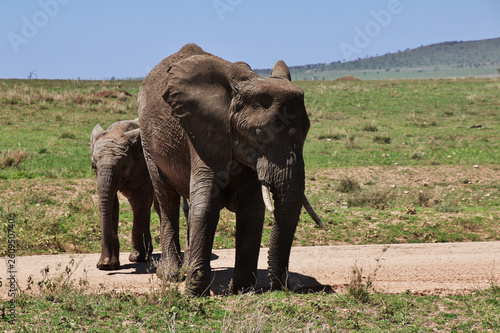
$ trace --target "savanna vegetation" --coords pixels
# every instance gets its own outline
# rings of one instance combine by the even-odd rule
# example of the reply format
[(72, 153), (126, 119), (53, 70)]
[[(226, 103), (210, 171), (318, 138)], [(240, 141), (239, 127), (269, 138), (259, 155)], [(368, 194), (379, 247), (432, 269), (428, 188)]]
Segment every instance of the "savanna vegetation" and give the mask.
[[(479, 241), (500, 240), (500, 79), (449, 79), (435, 80), (298, 82), (305, 92), (311, 127), (305, 147), (307, 195), (326, 225), (319, 230), (304, 212), (296, 234), (294, 246), (419, 242)], [(108, 331), (120, 327), (129, 331), (171, 330), (256, 331), (434, 331), (494, 331), (500, 329), (500, 295), (498, 285), (470, 295), (450, 296), (388, 295), (372, 289), (370, 284), (353, 274), (352, 285), (345, 294), (275, 292), (197, 299), (183, 296), (175, 285), (165, 286), (161, 291), (143, 295), (106, 290), (89, 294), (84, 281), (72, 283), (65, 276), (44, 279), (17, 297), (18, 323), (10, 327), (5, 316), (6, 302), (0, 303), (0, 327), (17, 331), (85, 330)], [(100, 252), (100, 240), (96, 187), (90, 160), (89, 136), (92, 129), (99, 122), (105, 127), (116, 121), (137, 118), (137, 95), (141, 81), (84, 81), (0, 80), (0, 229), (0, 255), (7, 253), (7, 226), (9, 218), (15, 219), (19, 255)], [(232, 213), (222, 210), (214, 248), (234, 248), (235, 219)], [(133, 212), (125, 201), (121, 208), (119, 233), (122, 251), (129, 251)], [(159, 249), (158, 217), (152, 213), (152, 232), (155, 249)], [(262, 245), (268, 245), (272, 216), (267, 214)], [(181, 220), (181, 234), (185, 236), (185, 221)]]
[[(499, 57), (500, 53), (500, 38), (471, 41), (452, 41), (423, 46), (414, 49), (398, 50), (391, 53), (364, 58), (338, 61), (327, 64), (323, 63), (292, 67), (291, 70), (292, 78), (296, 80), (330, 80), (339, 78), (347, 74), (362, 79), (421, 79), (455, 77), (461, 77), (498, 74), (497, 70), (500, 65)], [(261, 70), (260, 73), (268, 74), (270, 70)]]

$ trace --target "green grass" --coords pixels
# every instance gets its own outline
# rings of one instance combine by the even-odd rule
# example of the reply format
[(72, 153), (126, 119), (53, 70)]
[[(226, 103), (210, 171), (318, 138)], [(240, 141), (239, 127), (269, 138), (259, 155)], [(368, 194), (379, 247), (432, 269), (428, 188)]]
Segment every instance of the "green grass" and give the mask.
[(2, 126), (2, 141), (0, 145), (0, 151), (7, 152), (25, 151), (28, 155), (26, 161), (14, 168), (3, 167), (0, 171), (0, 179), (27, 178), (43, 177), (48, 178), (88, 178), (92, 176), (92, 170), (88, 168), (90, 152), (89, 144), (90, 132), (97, 123), (107, 126), (116, 121), (137, 118), (137, 105), (135, 96), (130, 97), (106, 98), (97, 96), (96, 92), (125, 90), (137, 94), (140, 85), (140, 81), (101, 82), (85, 81), (1, 80), (0, 85), (0, 103), (2, 110), (0, 117), (0, 126)]
[[(306, 192), (311, 203), (323, 220), (325, 228), (319, 230), (304, 212), (295, 235), (294, 246), (356, 244), (500, 240), (500, 79), (461, 79), (454, 80), (357, 81), (298, 82), (305, 92), (311, 128), (304, 150), (306, 166)], [(79, 330), (110, 331), (119, 327), (132, 331), (163, 329), (182, 331), (193, 330), (238, 331), (242, 330), (323, 331), (335, 330), (386, 331), (498, 331), (498, 286), (469, 295), (447, 297), (385, 294), (374, 291), (363, 280), (354, 285), (351, 292), (335, 294), (320, 293), (300, 294), (281, 292), (203, 299), (189, 299), (170, 287), (158, 293), (139, 295), (103, 290), (98, 294), (88, 292), (84, 283), (72, 286), (60, 279), (33, 286), (34, 294), (26, 292), (17, 298), (19, 329), (33, 327), (37, 330)], [(6, 253), (8, 219), (15, 218), (19, 255), (100, 252), (100, 242), (95, 177), (91, 168), (89, 140), (91, 129), (99, 122), (105, 127), (116, 121), (135, 118), (140, 81), (86, 81), (0, 80), (0, 221), (0, 254)], [(222, 210), (213, 248), (234, 248), (235, 214)], [(131, 249), (132, 212), (128, 203), (122, 202), (120, 213), (119, 237), (122, 252)], [(160, 250), (158, 216), (152, 212), (153, 247)], [(268, 212), (261, 246), (269, 245), (272, 217)], [(123, 90), (133, 93), (131, 97), (121, 94), (107, 99), (98, 92)], [(185, 220), (181, 216), (181, 241), (183, 245), (186, 233)], [(6, 324), (6, 317), (0, 317), (0, 326)], [(0, 309), (8, 306), (2, 301)]]
[[(320, 231), (304, 212), (294, 245), (316, 245), (448, 241), (493, 240), (500, 239), (500, 228), (495, 221), (500, 215), (498, 208), (500, 181), (495, 175), (500, 168), (500, 81), (493, 79), (454, 80), (298, 82), (306, 94), (306, 104), (312, 124), (304, 150), (308, 176), (306, 180), (308, 197), (327, 225)], [(90, 167), (89, 135), (95, 124), (100, 123), (105, 127), (115, 121), (136, 118), (136, 97), (141, 81), (83, 81), (1, 80), (0, 88), (2, 140), (0, 144), (0, 213), (5, 224), (8, 216), (14, 216), (23, 232), (19, 240), (21, 254), (98, 252), (99, 248), (98, 208), (95, 202), (95, 177)], [(214, 248), (234, 248), (235, 216), (227, 211), (222, 211)], [(123, 251), (129, 251), (132, 214), (128, 202), (121, 205), (120, 236)], [(106, 98), (97, 94), (102, 91), (117, 91), (122, 89), (132, 93), (133, 97)], [(152, 221), (154, 248), (160, 249), (158, 218), (153, 212)], [(272, 216), (267, 214), (262, 245), (268, 246)], [(467, 174), (471, 181), (460, 178), (444, 179), (443, 174)], [(380, 168), (376, 176), (365, 176), (366, 168)], [(343, 181), (350, 181), (355, 190), (341, 190)], [(0, 237), (0, 250), (5, 251), (6, 244), (3, 233)], [(430, 186), (414, 186), (423, 178)], [(183, 219), (181, 223), (182, 243), (186, 231)], [(390, 184), (389, 177), (400, 177), (397, 184)], [(423, 170), (431, 175), (413, 177)], [(464, 221), (475, 221), (470, 229)], [(480, 166), (475, 172), (472, 165)]]
[[(371, 81), (359, 81), (353, 82), (337, 81), (320, 83), (306, 82), (300, 84), (306, 92), (306, 102), (312, 125), (305, 149), (306, 164), (310, 168), (342, 167), (384, 165), (427, 165), (437, 163), (451, 165), (478, 164), (497, 164), (500, 159), (500, 84), (498, 80), (483, 80), (465, 79), (461, 80)], [(420, 159), (411, 158), (415, 152), (421, 152)], [(367, 123), (378, 131), (366, 131)], [(481, 124), (481, 128), (469, 128)]]
[[(398, 295), (390, 295), (371, 290), (370, 285), (354, 277), (348, 293), (315, 292), (299, 294), (286, 291), (244, 294), (236, 296), (220, 296), (208, 298), (194, 298), (182, 295), (175, 285), (165, 286), (150, 293), (138, 294), (127, 292), (108, 291), (103, 287), (98, 293), (89, 292), (85, 279), (74, 283), (67, 279), (75, 264), (71, 261), (64, 273), (55, 278), (45, 278), (38, 284), (31, 284), (31, 290), (23, 292), (16, 300), (17, 331), (87, 331), (104, 332), (120, 330), (133, 332), (154, 331), (184, 332), (197, 331), (240, 332), (289, 332), (310, 331), (319, 332), (342, 331), (379, 332), (429, 332), (438, 331), (469, 332), (498, 331), (500, 327), (500, 313), (498, 309), (500, 302), (500, 289), (496, 286), (468, 295), (446, 296), (418, 296), (405, 293)], [(8, 318), (1, 317), (0, 326), (7, 330), (13, 328), (7, 323)], [(7, 309), (9, 304), (0, 300), (0, 308)], [(45, 270), (45, 277), (51, 273)]]

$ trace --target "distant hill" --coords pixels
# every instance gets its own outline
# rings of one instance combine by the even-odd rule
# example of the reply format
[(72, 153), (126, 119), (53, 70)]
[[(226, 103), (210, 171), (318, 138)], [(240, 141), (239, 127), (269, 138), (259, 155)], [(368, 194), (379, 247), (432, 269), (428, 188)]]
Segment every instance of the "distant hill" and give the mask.
[[(293, 80), (327, 80), (339, 78), (345, 75), (350, 75), (362, 79), (420, 78), (431, 78), (499, 75), (500, 61), (500, 38), (463, 42), (457, 41), (439, 43), (373, 57), (346, 62), (333, 62), (329, 64), (314, 64), (302, 66), (290, 67)], [(269, 75), (270, 69), (255, 71), (262, 75)]]

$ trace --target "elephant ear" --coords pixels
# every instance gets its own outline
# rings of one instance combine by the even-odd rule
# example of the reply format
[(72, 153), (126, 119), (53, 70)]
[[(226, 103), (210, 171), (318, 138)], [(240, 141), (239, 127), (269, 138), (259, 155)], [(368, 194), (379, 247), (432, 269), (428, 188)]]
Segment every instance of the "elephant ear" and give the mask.
[(130, 144), (133, 145), (138, 144), (136, 143), (140, 142), (140, 130), (139, 128), (135, 128), (137, 129), (130, 130), (124, 133), (124, 135), (127, 139)]
[(91, 154), (93, 154), (94, 148), (95, 143), (97, 139), (103, 135), (105, 131), (104, 130), (100, 124), (97, 124), (94, 128), (91, 133), (90, 141), (91, 147)]
[(270, 77), (273, 78), (288, 79), (286, 80), (291, 81), (291, 77), (289, 69), (285, 62), (281, 60), (279, 60), (274, 66), (271, 72)]
[(233, 94), (234, 96), (230, 70), (232, 63), (211, 55), (196, 55), (180, 61), (172, 66), (167, 77), (167, 85), (163, 97), (171, 108), (172, 115), (177, 118), (199, 156), (210, 168), (216, 172), (228, 170), (232, 158), (229, 129), (229, 110)]
[(131, 130), (124, 133), (124, 135), (127, 139), (129, 146), (132, 150), (133, 154), (135, 160), (139, 160), (141, 158), (141, 154), (143, 154), (140, 134), (140, 130), (141, 129), (138, 128)]

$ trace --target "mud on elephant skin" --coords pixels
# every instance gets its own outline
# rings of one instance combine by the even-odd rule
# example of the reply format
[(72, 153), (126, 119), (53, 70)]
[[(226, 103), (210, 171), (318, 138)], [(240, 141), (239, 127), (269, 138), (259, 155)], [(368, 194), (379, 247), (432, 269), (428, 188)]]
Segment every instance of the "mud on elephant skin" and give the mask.
[(91, 136), (91, 145), (92, 167), (96, 171), (101, 232), (102, 236), (102, 254), (96, 266), (100, 269), (120, 269), (119, 254), (118, 224), (119, 218), (119, 203), (117, 195), (118, 190), (127, 198), (133, 211), (132, 250), (129, 256), (131, 262), (145, 261), (153, 251), (150, 230), (150, 214), (154, 196), (154, 192), (144, 157), (140, 136), (139, 121), (135, 119), (122, 121), (114, 123), (105, 131), (99, 124), (94, 127)]
[[(187, 293), (195, 295), (207, 295), (211, 281), (210, 256), (220, 210), (224, 207), (236, 213), (236, 259), (231, 285), (233, 293), (254, 287), (266, 204), (274, 213), (275, 221), (272, 228), (268, 261), (268, 275), (273, 288), (286, 287), (290, 251), (302, 206), (319, 221), (305, 197), (305, 177), (303, 147), (310, 125), (304, 103), (304, 91), (290, 81), (289, 69), (283, 61), (277, 61), (269, 78), (260, 77), (244, 62), (232, 63), (205, 52), (195, 44), (188, 44), (178, 52), (162, 60), (146, 77), (139, 92), (138, 105), (144, 153), (160, 208), (161, 219), (162, 271), (156, 272), (163, 277), (176, 277), (181, 267), (179, 237), (179, 197), (190, 198), (189, 235), (189, 251), (187, 257)], [(270, 206), (271, 193), (274, 199), (274, 208)]]

